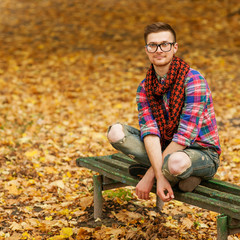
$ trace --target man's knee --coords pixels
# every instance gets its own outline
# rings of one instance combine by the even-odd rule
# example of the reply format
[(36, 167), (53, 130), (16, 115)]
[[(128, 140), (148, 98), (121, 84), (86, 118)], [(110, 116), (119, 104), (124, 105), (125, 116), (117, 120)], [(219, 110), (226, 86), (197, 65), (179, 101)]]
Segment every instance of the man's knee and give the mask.
[(123, 127), (120, 123), (116, 123), (118, 124), (115, 124), (111, 126), (109, 131), (107, 135), (109, 141), (113, 143), (116, 142), (117, 142), (123, 139), (125, 135), (124, 136)]
[(176, 152), (171, 154), (168, 160), (168, 167), (169, 171), (171, 174), (176, 176), (181, 174), (187, 170), (187, 169), (191, 167), (191, 160), (187, 154), (183, 152)]

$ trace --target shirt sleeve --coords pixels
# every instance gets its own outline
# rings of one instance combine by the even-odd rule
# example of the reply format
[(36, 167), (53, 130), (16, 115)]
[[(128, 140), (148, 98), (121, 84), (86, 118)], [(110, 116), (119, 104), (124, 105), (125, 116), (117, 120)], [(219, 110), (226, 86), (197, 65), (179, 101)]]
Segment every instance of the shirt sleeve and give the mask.
[(139, 123), (141, 134), (141, 139), (142, 139), (146, 136), (151, 134), (156, 135), (160, 137), (160, 132), (157, 125), (156, 121), (153, 115), (148, 101), (145, 89), (145, 80), (143, 80), (140, 84), (137, 90), (136, 100), (138, 109), (138, 115)]
[(181, 145), (188, 146), (192, 145), (197, 137), (201, 128), (204, 116), (204, 111), (206, 107), (209, 96), (210, 89), (209, 91), (208, 85), (206, 81), (203, 77), (198, 71), (192, 70), (191, 74), (187, 76), (185, 90), (185, 101), (182, 112), (180, 116), (180, 121), (177, 133), (173, 137), (173, 141)]

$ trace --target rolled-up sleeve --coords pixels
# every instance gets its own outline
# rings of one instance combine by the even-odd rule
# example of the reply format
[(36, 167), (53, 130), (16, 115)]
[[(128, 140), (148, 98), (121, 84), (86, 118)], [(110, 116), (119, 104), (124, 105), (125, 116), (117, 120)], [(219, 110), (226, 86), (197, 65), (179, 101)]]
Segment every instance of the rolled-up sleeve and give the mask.
[(151, 134), (156, 135), (160, 137), (160, 132), (157, 125), (156, 121), (153, 115), (148, 101), (145, 89), (145, 80), (143, 80), (140, 84), (137, 90), (136, 99), (138, 110), (138, 115), (139, 123), (141, 134), (141, 139), (142, 139), (146, 136)]
[(200, 73), (195, 70), (192, 75), (187, 78), (185, 82), (186, 86), (185, 87), (185, 101), (182, 112), (180, 116), (180, 120), (178, 129), (177, 133), (173, 137), (173, 141), (181, 145), (188, 146), (193, 144), (198, 135), (201, 128), (205, 112), (205, 110), (209, 96), (210, 91), (206, 82), (206, 81)]

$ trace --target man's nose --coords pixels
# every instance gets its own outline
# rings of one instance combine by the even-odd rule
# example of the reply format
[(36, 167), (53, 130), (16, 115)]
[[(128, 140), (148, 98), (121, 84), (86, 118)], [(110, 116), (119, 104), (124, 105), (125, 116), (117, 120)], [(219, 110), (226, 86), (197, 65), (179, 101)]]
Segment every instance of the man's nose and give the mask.
[(163, 52), (160, 47), (160, 45), (158, 45), (157, 48), (156, 52)]

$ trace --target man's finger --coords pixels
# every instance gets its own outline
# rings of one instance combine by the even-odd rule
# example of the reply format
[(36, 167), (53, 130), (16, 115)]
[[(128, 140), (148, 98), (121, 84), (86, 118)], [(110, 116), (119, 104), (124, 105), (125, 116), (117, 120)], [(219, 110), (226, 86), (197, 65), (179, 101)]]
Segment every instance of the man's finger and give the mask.
[(167, 201), (168, 197), (169, 198), (167, 195), (166, 196), (164, 191), (159, 191), (158, 194), (161, 199), (161, 200), (166, 201)]
[(171, 187), (170, 186), (167, 190), (169, 195), (171, 199), (174, 199), (174, 195), (173, 191)]
[(147, 193), (145, 193), (144, 196), (146, 200), (149, 199), (149, 194)]

